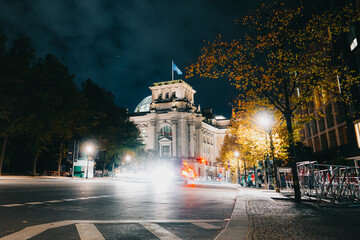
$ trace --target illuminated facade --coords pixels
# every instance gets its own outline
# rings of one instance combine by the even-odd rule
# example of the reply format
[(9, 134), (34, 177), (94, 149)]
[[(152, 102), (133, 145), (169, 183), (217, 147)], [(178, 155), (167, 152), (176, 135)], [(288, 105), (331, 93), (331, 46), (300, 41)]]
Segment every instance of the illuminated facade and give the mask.
[[(230, 121), (221, 116), (215, 116), (210, 119), (204, 117), (200, 110), (200, 106), (195, 108), (194, 99), (194, 95), (196, 92), (192, 87), (182, 80), (174, 80), (165, 82), (155, 83), (150, 88), (153, 94), (147, 97), (139, 103), (130, 119), (137, 125), (140, 131), (140, 136), (143, 140), (147, 149), (152, 151), (154, 157), (167, 161), (173, 161), (177, 159), (185, 159), (196, 168), (196, 174), (202, 176), (216, 176), (219, 169), (215, 163), (226, 133), (226, 128), (230, 125)], [(200, 164), (197, 160), (201, 158), (206, 160), (207, 164)]]
[[(315, 118), (311, 122), (306, 124), (301, 134), (303, 143), (321, 156), (327, 161), (338, 155), (347, 158), (355, 158), (360, 159), (360, 84), (358, 83), (351, 86), (351, 97), (349, 102), (345, 104), (341, 102), (334, 103), (331, 98), (331, 94), (326, 93), (326, 91), (321, 90), (319, 95), (314, 102), (309, 104), (308, 109), (309, 113), (314, 114)], [(360, 37), (360, 24), (352, 25), (348, 32), (336, 37), (333, 42), (333, 50), (332, 55), (336, 57), (340, 56), (344, 59), (344, 63), (358, 75), (360, 74), (360, 48), (357, 38)], [(326, 6), (332, 9), (342, 8), (349, 2), (353, 3), (353, 6), (359, 10), (359, 1), (355, 0), (348, 1), (338, 0), (330, 0)], [(339, 90), (339, 94), (347, 95), (346, 91), (343, 94), (340, 86), (348, 80), (345, 78), (338, 78)]]

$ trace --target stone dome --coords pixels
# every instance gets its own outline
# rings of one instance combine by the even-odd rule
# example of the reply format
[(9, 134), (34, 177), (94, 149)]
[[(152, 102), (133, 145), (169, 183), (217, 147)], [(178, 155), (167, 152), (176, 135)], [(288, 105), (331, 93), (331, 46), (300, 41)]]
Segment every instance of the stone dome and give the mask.
[(149, 112), (150, 110), (150, 105), (152, 101), (152, 95), (145, 97), (137, 106), (134, 111), (135, 113), (140, 112)]

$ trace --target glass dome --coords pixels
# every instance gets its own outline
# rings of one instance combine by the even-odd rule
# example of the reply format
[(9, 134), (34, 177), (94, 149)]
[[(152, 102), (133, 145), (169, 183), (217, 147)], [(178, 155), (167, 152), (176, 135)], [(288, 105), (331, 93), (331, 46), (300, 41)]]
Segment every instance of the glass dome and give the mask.
[(145, 98), (139, 103), (135, 109), (134, 113), (141, 112), (149, 112), (150, 110), (150, 105), (152, 101), (152, 97), (151, 95)]

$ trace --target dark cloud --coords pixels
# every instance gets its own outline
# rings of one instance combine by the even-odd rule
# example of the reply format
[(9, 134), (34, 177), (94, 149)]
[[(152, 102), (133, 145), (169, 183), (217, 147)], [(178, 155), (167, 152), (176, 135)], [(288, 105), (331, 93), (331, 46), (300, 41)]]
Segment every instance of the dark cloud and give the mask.
[[(111, 0), (106, 1), (94, 0), (56, 0), (25, 0), (21, 1), (1, 0), (0, 5), (0, 29), (12, 40), (22, 35), (26, 35), (31, 38), (39, 56), (52, 53), (59, 57), (70, 69), (76, 76), (76, 81), (78, 85), (89, 77), (101, 86), (113, 92), (116, 97), (117, 104), (125, 107), (132, 111), (135, 107), (145, 96), (150, 95), (149, 86), (154, 82), (171, 80), (171, 59), (175, 61), (178, 67), (182, 69), (191, 63), (200, 53), (204, 41), (213, 40), (220, 32), (226, 38), (232, 38), (236, 34), (241, 34), (240, 30), (235, 28), (234, 19), (239, 18), (255, 6), (255, 1), (243, 0), (176, 0)], [(231, 99), (231, 93), (228, 82), (216, 80), (188, 79), (189, 84), (193, 86), (197, 92), (195, 96), (196, 103), (205, 106), (213, 106), (215, 111), (229, 116), (230, 108), (226, 106)]]

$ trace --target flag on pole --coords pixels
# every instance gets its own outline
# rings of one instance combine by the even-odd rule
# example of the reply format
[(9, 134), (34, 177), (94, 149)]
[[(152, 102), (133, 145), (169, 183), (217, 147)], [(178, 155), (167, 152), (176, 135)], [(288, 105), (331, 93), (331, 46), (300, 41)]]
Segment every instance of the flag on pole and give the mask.
[(176, 66), (174, 62), (172, 62), (173, 66), (173, 71), (174, 71), (178, 72), (176, 73), (180, 75), (182, 74), (182, 71)]

